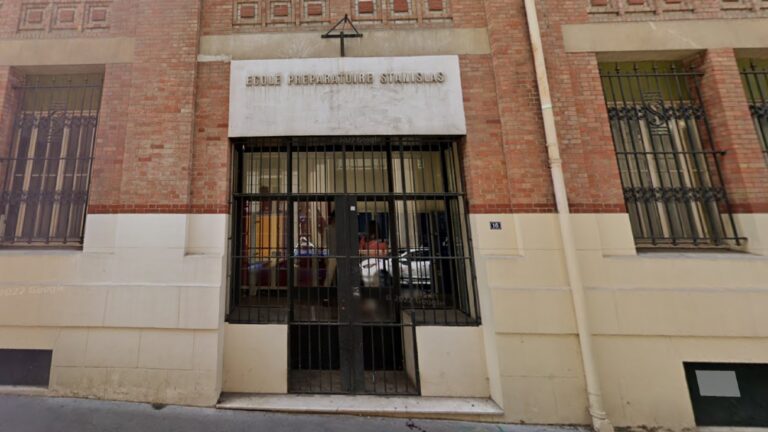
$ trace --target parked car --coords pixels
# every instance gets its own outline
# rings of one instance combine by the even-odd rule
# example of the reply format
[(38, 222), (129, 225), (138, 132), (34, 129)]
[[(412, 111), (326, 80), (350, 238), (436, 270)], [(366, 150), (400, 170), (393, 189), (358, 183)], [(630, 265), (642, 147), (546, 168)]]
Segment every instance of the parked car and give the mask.
[[(432, 263), (427, 257), (431, 256), (430, 250), (426, 248), (415, 248), (401, 251), (397, 259), (400, 281), (401, 285), (413, 286), (414, 285), (430, 285), (432, 282)], [(368, 287), (377, 287), (389, 285), (389, 280), (394, 274), (392, 270), (392, 258), (370, 258), (361, 261), (360, 267), (363, 286)]]

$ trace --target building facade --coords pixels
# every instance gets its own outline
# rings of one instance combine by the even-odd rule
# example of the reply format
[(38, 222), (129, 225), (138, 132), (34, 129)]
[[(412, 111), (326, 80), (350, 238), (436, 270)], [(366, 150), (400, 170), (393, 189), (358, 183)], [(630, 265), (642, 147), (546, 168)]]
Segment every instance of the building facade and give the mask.
[(3, 390), (33, 387), (49, 395), (211, 406), (233, 394), (279, 395), (324, 394), (449, 397), (417, 415), (547, 424), (598, 424), (601, 418), (617, 426), (768, 426), (768, 52), (768, 0), (98, 0), (2, 0), (0, 6), (0, 359)]

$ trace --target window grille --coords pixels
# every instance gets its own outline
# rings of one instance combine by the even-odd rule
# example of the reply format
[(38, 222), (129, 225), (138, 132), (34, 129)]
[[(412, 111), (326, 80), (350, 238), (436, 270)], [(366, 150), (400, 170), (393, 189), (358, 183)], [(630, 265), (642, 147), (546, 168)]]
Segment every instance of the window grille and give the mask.
[(25, 78), (22, 85), (13, 89), (12, 95), (16, 108), (13, 129), (8, 142), (0, 142), (0, 246), (82, 246), (93, 151), (103, 80), (102, 75), (77, 75), (30, 75)]
[(724, 246), (741, 243), (721, 177), (721, 158), (726, 154), (718, 150), (712, 136), (700, 92), (701, 73), (673, 64), (618, 64), (601, 67), (602, 82), (627, 208), (637, 246)]
[(742, 68), (742, 76), (752, 116), (761, 142), (763, 146), (763, 152), (768, 160), (768, 61), (750, 60)]

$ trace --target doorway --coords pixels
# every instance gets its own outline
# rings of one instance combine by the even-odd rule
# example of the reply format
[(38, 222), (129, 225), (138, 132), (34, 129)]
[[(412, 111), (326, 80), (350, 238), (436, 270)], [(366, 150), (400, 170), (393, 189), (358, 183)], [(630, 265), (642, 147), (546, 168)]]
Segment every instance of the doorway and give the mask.
[(227, 321), (237, 323), (280, 323), (289, 325), (289, 391), (293, 393), (331, 393), (412, 395), (420, 393), (416, 333), (417, 325), (478, 325), (479, 319), (469, 243), (465, 196), (460, 174), (457, 141), (452, 138), (403, 137), (347, 137), (339, 138), (298, 138), (256, 139), (235, 143), (231, 289)]

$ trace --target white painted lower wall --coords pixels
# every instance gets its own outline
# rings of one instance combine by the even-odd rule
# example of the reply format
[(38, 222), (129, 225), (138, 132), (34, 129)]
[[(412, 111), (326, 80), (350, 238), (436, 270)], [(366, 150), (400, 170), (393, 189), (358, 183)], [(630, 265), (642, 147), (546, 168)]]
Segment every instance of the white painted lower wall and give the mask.
[(284, 394), (288, 392), (288, 325), (251, 325), (225, 324), (223, 375), (223, 392), (247, 393)]
[[(739, 231), (748, 239), (745, 252), (694, 252), (636, 253), (627, 215), (573, 214), (578, 253), (588, 297), (588, 306), (607, 412), (617, 426), (662, 426), (681, 430), (695, 425), (682, 362), (727, 362), (768, 363), (768, 284), (768, 214), (736, 214)], [(493, 348), (498, 352), (498, 371), (489, 368), (490, 388), (501, 387), (506, 422), (588, 424), (587, 399), (571, 297), (567, 284), (556, 215), (513, 215), (471, 215), (480, 298), (487, 297), (484, 319), (486, 354)], [(502, 231), (490, 231), (489, 221), (502, 221)]]
[[(84, 250), (61, 252), (8, 250), (0, 252), (0, 348), (37, 348), (54, 350), (50, 393), (60, 395), (212, 406), (222, 390), (285, 393), (287, 384), (287, 327), (224, 325), (227, 215), (93, 215), (88, 217)], [(741, 232), (748, 238), (747, 253), (636, 253), (627, 215), (578, 214), (573, 216), (606, 405), (612, 421), (619, 426), (655, 425), (680, 429), (694, 425), (681, 362), (686, 361), (750, 362), (768, 363), (768, 262), (768, 215), (735, 215)], [(570, 294), (566, 283), (556, 215), (471, 215), (483, 326), (474, 328), (420, 327), (416, 333), (423, 395), (490, 396), (506, 410), (501, 422), (587, 424), (586, 395)], [(490, 221), (502, 221), (502, 231), (490, 231)]]
[(57, 395), (212, 406), (217, 400), (221, 386), (220, 371), (220, 333), (222, 328), (225, 270), (225, 250), (228, 217), (224, 215), (91, 215), (87, 217), (83, 251), (0, 250), (0, 348), (29, 348), (53, 350), (50, 392)]
[(425, 326), (416, 328), (416, 333), (421, 396), (473, 397), (480, 398), (488, 398), (490, 394), (482, 329), (478, 327), (448, 327)]

